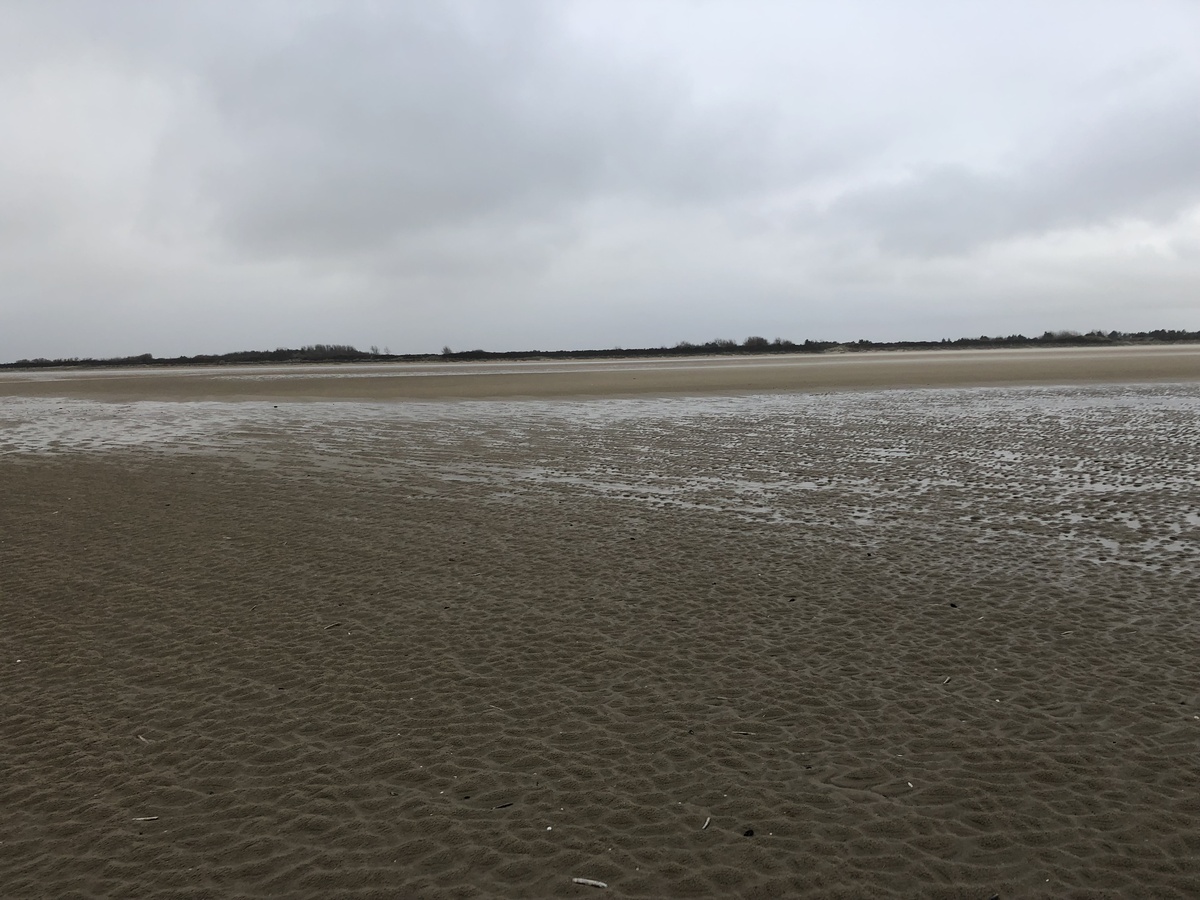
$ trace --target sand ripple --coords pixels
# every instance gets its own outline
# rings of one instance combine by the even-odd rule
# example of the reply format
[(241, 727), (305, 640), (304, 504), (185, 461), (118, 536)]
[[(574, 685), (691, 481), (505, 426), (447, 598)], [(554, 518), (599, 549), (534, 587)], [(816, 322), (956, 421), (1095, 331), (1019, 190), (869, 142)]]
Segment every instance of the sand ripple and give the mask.
[[(1189, 897), (1200, 895), (1200, 640), (1195, 603), (1200, 594), (1200, 388), (1007, 389), (574, 403), (352, 404), (99, 404), (29, 400), (0, 401), (0, 713), (1, 877), (4, 896), (470, 897), (474, 896)], [(608, 882), (605, 891), (571, 883), (576, 876)]]

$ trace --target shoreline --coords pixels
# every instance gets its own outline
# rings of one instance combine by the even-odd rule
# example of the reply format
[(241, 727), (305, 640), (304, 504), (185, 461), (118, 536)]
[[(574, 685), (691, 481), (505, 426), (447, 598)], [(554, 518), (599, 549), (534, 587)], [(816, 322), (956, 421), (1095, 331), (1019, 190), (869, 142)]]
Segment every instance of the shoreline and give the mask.
[(122, 402), (141, 400), (180, 401), (348, 401), (399, 402), (430, 400), (545, 399), (806, 392), (911, 388), (1192, 382), (1200, 380), (1200, 345), (1167, 345), (1150, 347), (1056, 348), (965, 350), (878, 351), (809, 355), (579, 360), (493, 361), (466, 363), (377, 363), (221, 366), (172, 369), (30, 370), (0, 373), (0, 397), (57, 397)]

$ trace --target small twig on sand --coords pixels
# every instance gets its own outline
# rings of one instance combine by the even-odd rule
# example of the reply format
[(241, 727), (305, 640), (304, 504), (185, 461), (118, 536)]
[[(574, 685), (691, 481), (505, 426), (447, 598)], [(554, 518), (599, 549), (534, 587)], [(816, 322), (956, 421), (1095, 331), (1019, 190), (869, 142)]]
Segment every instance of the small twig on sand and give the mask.
[(735, 731), (731, 733), (735, 735), (748, 736), (752, 736), (757, 734), (755, 732), (743, 731)]
[(336, 622), (325, 626), (323, 630), (329, 630), (339, 626), (343, 623), (339, 622)]
[(514, 805), (513, 802), (507, 802), (493, 807), (493, 809), (502, 809), (510, 807)]
[(601, 881), (585, 878), (576, 877), (572, 879), (573, 883), (588, 886), (600, 888), (606, 888), (608, 887), (607, 883)]
[(158, 820), (159, 816), (145, 816), (141, 817), (134, 817), (132, 821), (138, 822), (142, 822), (153, 821)]
[(137, 737), (140, 741), (147, 744), (151, 743), (150, 741), (143, 736), (139, 734)]
[(945, 680), (944, 678), (943, 684), (947, 684), (951, 681), (951, 676), (946, 676)]
[(706, 830), (709, 826), (712, 820), (712, 816), (708, 816), (702, 826), (702, 830)]

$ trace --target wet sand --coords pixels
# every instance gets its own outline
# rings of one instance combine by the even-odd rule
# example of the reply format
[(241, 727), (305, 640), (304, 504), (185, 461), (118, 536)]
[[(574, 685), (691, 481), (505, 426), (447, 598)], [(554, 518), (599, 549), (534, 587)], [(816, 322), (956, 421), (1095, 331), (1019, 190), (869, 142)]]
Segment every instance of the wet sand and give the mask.
[(1200, 379), (1200, 344), (1097, 348), (1042, 348), (1014, 350), (836, 353), (780, 356), (565, 362), (554, 361), (461, 363), (258, 366), (239, 366), (178, 369), (0, 371), (0, 396), (58, 396), (112, 400), (359, 400), (363, 401), (601, 397), (628, 397), (654, 395), (703, 395), (776, 391), (817, 391), (917, 387), (1174, 382)]
[[(1200, 378), (1174, 376), (1171, 383), (703, 395), (712, 382), (677, 393), (665, 383), (632, 399), (456, 400), (472, 375), (395, 378), (358, 403), (367, 382), (292, 376), (230, 389), (245, 402), (211, 402), (213, 385), (171, 387), (172, 375), (150, 375), (141, 401), (127, 381), (96, 396), (76, 387), (38, 395), (50, 381), (0, 401), (0, 759), (0, 891), (4, 896), (307, 897), (1192, 897), (1200, 895), (1200, 457)], [(560, 375), (516, 373), (504, 397), (551, 391)], [(437, 381), (442, 402), (378, 402)], [(1139, 370), (1149, 380), (1182, 362), (1166, 354)], [(648, 371), (616, 367), (605, 385)]]

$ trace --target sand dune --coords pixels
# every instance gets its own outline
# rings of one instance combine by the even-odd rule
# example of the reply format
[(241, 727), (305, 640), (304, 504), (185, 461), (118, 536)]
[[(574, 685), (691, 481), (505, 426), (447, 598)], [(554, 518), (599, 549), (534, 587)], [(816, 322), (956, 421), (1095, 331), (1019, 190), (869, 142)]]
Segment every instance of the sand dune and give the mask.
[[(0, 759), (0, 892), (6, 897), (130, 896), (361, 897), (1194, 897), (1200, 894), (1200, 630), (1200, 384), (913, 390), (523, 402), (273, 403), (310, 392), (288, 379), (278, 395), (244, 403), (117, 402), (29, 396), (0, 400)], [(149, 396), (175, 395), (151, 375)]]

